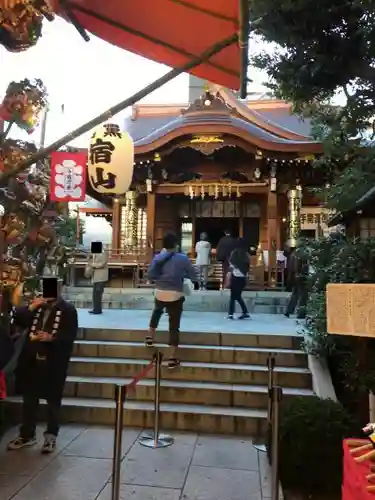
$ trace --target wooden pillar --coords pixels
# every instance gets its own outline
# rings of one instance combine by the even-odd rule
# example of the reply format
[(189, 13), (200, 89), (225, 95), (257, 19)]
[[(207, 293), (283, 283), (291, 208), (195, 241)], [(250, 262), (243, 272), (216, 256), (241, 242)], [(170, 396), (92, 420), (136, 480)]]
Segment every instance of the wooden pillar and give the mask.
[(196, 205), (194, 202), (194, 200), (190, 200), (192, 224), (192, 247), (190, 253), (190, 257), (195, 257), (196, 236)]
[(277, 253), (276, 255), (278, 236), (277, 238), (278, 230), (278, 215), (277, 210), (278, 206), (277, 201), (277, 193), (270, 190), (268, 194), (267, 207), (267, 214), (268, 222), (267, 226), (268, 254), (268, 286), (272, 288), (276, 286), (277, 276)]
[(244, 219), (243, 215), (244, 211), (244, 204), (242, 200), (240, 198), (239, 203), (239, 237), (241, 237), (241, 239), (244, 235)]
[(121, 219), (121, 206), (118, 199), (116, 197), (113, 201), (112, 208), (112, 251), (120, 249), (119, 248), (119, 243), (120, 239), (119, 238)]
[(147, 196), (147, 209), (146, 207), (147, 213), (147, 261), (151, 262), (154, 253), (155, 243), (155, 220), (156, 214), (155, 210), (156, 206), (156, 194), (148, 191)]

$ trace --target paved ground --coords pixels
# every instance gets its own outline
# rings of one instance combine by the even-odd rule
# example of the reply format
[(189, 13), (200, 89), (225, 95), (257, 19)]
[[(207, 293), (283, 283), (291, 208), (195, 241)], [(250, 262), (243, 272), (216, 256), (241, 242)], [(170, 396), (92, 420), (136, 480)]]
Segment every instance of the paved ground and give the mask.
[[(254, 314), (250, 320), (246, 320), (240, 321), (236, 320), (232, 321), (227, 320), (224, 314), (220, 312), (206, 312), (184, 311), (181, 323), (181, 331), (203, 333), (207, 332), (228, 333), (253, 333), (261, 335), (265, 334), (282, 335), (296, 335), (297, 329), (296, 321), (283, 315), (267, 314)], [(88, 328), (134, 330), (144, 330), (148, 328), (151, 311), (141, 310), (126, 310), (110, 309), (104, 310), (102, 315), (90, 315), (87, 309), (79, 309), (79, 326), (83, 328)], [(164, 314), (158, 329), (167, 330), (168, 324), (168, 318)]]
[[(190, 433), (174, 434), (175, 442), (172, 447), (156, 450), (144, 448), (137, 442), (139, 430), (127, 429), (124, 433), (121, 478), (121, 500), (270, 500), (269, 471), (265, 456), (255, 450), (250, 439), (218, 436), (202, 436)], [(5, 436), (0, 443), (0, 500), (111, 500), (111, 461), (113, 442), (113, 431), (108, 428), (65, 426), (60, 434), (57, 453), (52, 456), (42, 456), (38, 447), (14, 452), (5, 452), (6, 441), (14, 436), (15, 430)]]

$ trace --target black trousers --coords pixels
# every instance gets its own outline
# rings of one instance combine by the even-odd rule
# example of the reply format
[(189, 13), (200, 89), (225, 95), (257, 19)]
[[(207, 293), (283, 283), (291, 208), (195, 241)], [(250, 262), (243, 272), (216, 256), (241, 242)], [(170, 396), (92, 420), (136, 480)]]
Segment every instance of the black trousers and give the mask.
[[(27, 394), (23, 396), (22, 415), (22, 424), (20, 428), (20, 436), (25, 439), (32, 439), (35, 435), (38, 415), (39, 403), (39, 398), (36, 396)], [(59, 432), (59, 416), (61, 405), (61, 399), (47, 399), (47, 423), (46, 434), (50, 434), (54, 436), (57, 436)]]
[(286, 313), (290, 315), (294, 313), (297, 307), (297, 317), (300, 319), (304, 319), (306, 315), (306, 308), (308, 297), (308, 290), (306, 282), (304, 279), (298, 279), (293, 283), (291, 296), (289, 302), (287, 306)]
[(179, 346), (179, 335), (180, 323), (183, 310), (183, 304), (186, 298), (182, 297), (178, 301), (168, 302), (161, 301), (155, 298), (155, 302), (153, 311), (151, 317), (149, 326), (153, 329), (157, 329), (160, 319), (165, 309), (167, 311), (169, 318), (169, 345), (175, 347)]
[(233, 315), (235, 311), (235, 302), (238, 302), (242, 310), (243, 314), (247, 314), (248, 312), (246, 305), (242, 297), (242, 293), (246, 285), (246, 277), (236, 277), (232, 275), (231, 280), (230, 292), (229, 309), (228, 314)]
[(93, 304), (93, 311), (100, 313), (102, 312), (102, 299), (104, 291), (105, 283), (103, 282), (93, 283), (93, 296), (92, 300)]

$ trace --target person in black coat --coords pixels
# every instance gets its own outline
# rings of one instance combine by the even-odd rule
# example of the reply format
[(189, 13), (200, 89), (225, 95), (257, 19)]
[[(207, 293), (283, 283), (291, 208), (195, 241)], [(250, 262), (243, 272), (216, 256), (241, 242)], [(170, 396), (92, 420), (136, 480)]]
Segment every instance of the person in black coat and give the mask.
[(47, 403), (47, 427), (44, 435), (45, 439), (42, 452), (47, 453), (54, 452), (56, 445), (56, 440), (59, 430), (59, 416), (68, 366), (78, 329), (78, 320), (76, 307), (59, 297), (49, 300), (37, 299), (29, 307), (21, 308), (14, 308), (11, 320), (17, 325), (28, 330), (26, 339), (18, 361), (15, 373), (15, 389), (17, 394), (21, 394), (23, 398), (22, 411), (22, 423), (18, 436), (8, 444), (8, 450), (16, 450), (36, 444), (36, 429), (38, 408), (40, 399), (45, 399)]
[(292, 292), (284, 315), (289, 318), (292, 313), (293, 315), (297, 307), (297, 319), (305, 319), (306, 315), (306, 307), (308, 299), (308, 263), (298, 256), (296, 248), (290, 248), (287, 259), (287, 288)]
[(218, 245), (216, 251), (216, 260), (222, 263), (223, 282), (224, 281), (229, 270), (229, 259), (233, 251), (237, 246), (237, 240), (232, 236), (230, 231), (226, 230), (224, 236), (219, 240)]

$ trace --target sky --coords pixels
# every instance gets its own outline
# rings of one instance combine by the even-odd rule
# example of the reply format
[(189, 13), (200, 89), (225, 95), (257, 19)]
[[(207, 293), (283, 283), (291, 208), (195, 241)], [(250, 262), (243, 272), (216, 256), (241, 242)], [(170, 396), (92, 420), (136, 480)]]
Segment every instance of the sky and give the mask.
[[(18, 54), (8, 52), (0, 46), (0, 98), (4, 95), (7, 86), (10, 81), (18, 81), (24, 78), (40, 78), (46, 86), (49, 94), (50, 109), (48, 119), (46, 146), (50, 143), (134, 93), (166, 73), (170, 68), (125, 51), (91, 35), (91, 41), (85, 43), (73, 26), (58, 18), (51, 23), (45, 21), (43, 27), (43, 35), (35, 47)], [(150, 95), (141, 102), (151, 103), (183, 103), (188, 101), (188, 74), (183, 74)], [(10, 136), (15, 138), (33, 140), (38, 144), (40, 140), (40, 129), (30, 136), (14, 127)], [(71, 143), (81, 147), (88, 146), (89, 133)], [(118, 124), (123, 124), (124, 118), (131, 110), (127, 110), (115, 117)], [(256, 81), (261, 82), (264, 75), (256, 75)], [(250, 90), (257, 90), (261, 87), (257, 84)]]
[[(0, 100), (3, 97), (9, 82), (37, 78), (41, 79), (47, 87), (49, 98), (49, 110), (47, 122), (46, 146), (103, 112), (113, 105), (130, 96), (167, 72), (170, 68), (125, 51), (91, 35), (91, 41), (85, 43), (73, 26), (58, 18), (51, 23), (45, 21), (43, 27), (43, 35), (35, 47), (21, 53), (10, 53), (0, 46)], [(188, 101), (188, 74), (182, 74), (147, 97), (141, 102), (154, 103), (184, 103)], [(105, 219), (87, 218), (85, 243), (87, 244), (95, 227), (95, 236), (109, 243), (111, 230)], [(14, 126), (8, 137), (32, 141), (40, 146), (41, 134), (40, 127), (31, 136)], [(249, 90), (262, 93), (266, 89), (260, 84), (267, 78), (263, 74), (251, 71), (251, 76), (255, 82)], [(90, 132), (70, 143), (79, 147), (88, 147)], [(114, 120), (122, 127), (126, 116), (132, 110), (128, 109), (116, 116)]]

